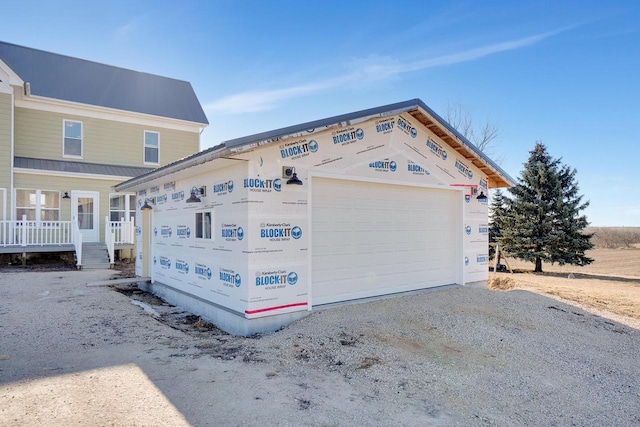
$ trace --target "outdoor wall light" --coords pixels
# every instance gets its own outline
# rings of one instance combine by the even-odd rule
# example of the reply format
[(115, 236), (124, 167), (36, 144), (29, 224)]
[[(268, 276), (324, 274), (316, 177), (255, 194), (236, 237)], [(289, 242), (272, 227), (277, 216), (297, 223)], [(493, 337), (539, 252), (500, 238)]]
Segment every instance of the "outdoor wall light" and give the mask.
[(289, 184), (302, 185), (303, 183), (300, 179), (299, 180), (295, 171), (295, 168), (292, 168), (292, 173), (293, 171), (291, 178), (287, 180), (286, 184)]
[(72, 197), (70, 197), (68, 192), (64, 192), (64, 194), (62, 198), (65, 199), (69, 199)]
[(156, 198), (154, 197), (147, 197), (149, 198), (145, 198), (145, 202), (144, 203), (142, 207), (141, 205), (141, 210), (145, 211), (147, 210), (151, 210), (152, 208), (152, 207), (149, 203), (153, 204), (154, 206), (156, 203)]
[(479, 195), (476, 198), (477, 200), (482, 201), (486, 201), (488, 199), (486, 195), (485, 195), (483, 191), (481, 191)]
[(190, 195), (190, 197), (185, 201), (188, 203), (196, 203), (201, 202), (200, 196), (201, 197), (205, 197), (206, 195), (206, 186), (199, 187), (199, 188), (194, 186), (191, 190)]

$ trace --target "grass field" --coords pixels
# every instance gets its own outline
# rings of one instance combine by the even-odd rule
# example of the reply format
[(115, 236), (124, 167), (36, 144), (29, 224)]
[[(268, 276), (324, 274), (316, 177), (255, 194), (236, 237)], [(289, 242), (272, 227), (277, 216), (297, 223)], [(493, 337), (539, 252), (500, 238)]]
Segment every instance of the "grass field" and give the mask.
[(592, 312), (635, 327), (640, 327), (640, 249), (597, 249), (589, 252), (588, 256), (594, 259), (593, 263), (584, 267), (580, 267), (567, 265), (563, 266), (543, 264), (543, 273), (533, 273), (534, 264), (512, 259), (506, 259), (514, 273), (490, 273), (489, 288), (501, 290), (521, 289), (539, 293), (571, 303)]

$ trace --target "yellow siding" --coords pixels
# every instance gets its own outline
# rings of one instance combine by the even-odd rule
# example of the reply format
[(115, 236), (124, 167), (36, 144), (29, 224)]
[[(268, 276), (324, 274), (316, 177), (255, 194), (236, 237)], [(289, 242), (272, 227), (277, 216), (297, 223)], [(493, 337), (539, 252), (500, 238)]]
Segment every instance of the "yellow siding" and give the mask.
[[(9, 94), (0, 93), (0, 188), (10, 188), (11, 156), (11, 95)], [(0, 212), (0, 220), (1, 218), (1, 210)], [(2, 195), (0, 192), (0, 198)]]
[[(99, 209), (100, 233), (100, 241), (104, 242), (104, 223), (105, 217), (109, 215), (109, 194), (115, 194), (112, 187), (121, 181), (115, 180), (81, 179), (69, 177), (62, 177), (51, 175), (46, 176), (21, 173), (16, 173), (14, 185), (16, 189), (36, 189), (54, 191), (59, 191), (61, 196), (60, 205), (60, 220), (67, 221), (71, 219), (71, 199), (61, 199), (65, 192), (69, 192), (70, 196), (72, 190), (92, 191), (96, 191), (100, 193)], [(7, 218), (11, 218), (11, 213), (7, 211)]]
[[(160, 160), (161, 166), (199, 151), (199, 134), (195, 132), (186, 132), (99, 119), (21, 108), (15, 108), (15, 142), (15, 156), (42, 158), (58, 160), (74, 160), (91, 163), (110, 164), (129, 166), (145, 166), (143, 160), (143, 139), (145, 130), (157, 132), (160, 134)], [(83, 123), (83, 159), (64, 158), (62, 154), (63, 124), (64, 119), (79, 121)]]

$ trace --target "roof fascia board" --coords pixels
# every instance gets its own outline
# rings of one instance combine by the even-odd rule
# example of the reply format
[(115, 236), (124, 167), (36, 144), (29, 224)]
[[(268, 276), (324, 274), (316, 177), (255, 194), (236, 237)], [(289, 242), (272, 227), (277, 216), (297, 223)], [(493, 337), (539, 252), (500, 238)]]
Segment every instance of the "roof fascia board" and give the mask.
[(15, 100), (15, 107), (58, 113), (74, 115), (127, 123), (164, 128), (189, 132), (200, 133), (208, 124), (192, 122), (181, 120), (132, 112), (128, 111), (71, 102), (34, 95)]
[(511, 186), (515, 185), (514, 179), (484, 153), (479, 149), (445, 120), (441, 117), (425, 104), (422, 101), (418, 100), (420, 108), (424, 114), (430, 117), (441, 126), (466, 149), (472, 153), (497, 174), (503, 177)]

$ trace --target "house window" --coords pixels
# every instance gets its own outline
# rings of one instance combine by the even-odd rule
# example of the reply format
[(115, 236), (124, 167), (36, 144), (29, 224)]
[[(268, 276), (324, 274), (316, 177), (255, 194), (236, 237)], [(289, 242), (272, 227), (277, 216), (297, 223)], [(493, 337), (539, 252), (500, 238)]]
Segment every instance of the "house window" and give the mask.
[(60, 215), (60, 193), (57, 191), (35, 190), (30, 190), (16, 189), (16, 219), (21, 220), (24, 214), (28, 220), (35, 221), (59, 221)]
[(63, 149), (63, 157), (69, 157), (82, 158), (82, 137), (83, 129), (82, 122), (67, 120), (63, 120), (63, 130), (64, 134)]
[(201, 239), (212, 239), (212, 212), (196, 212), (195, 215), (196, 222), (195, 233), (195, 237)]
[(159, 133), (150, 131), (144, 131), (144, 164), (159, 164)]
[(110, 221), (120, 221), (123, 219), (128, 222), (132, 216), (135, 216), (136, 200), (136, 196), (132, 194), (126, 194), (122, 195), (110, 195)]

